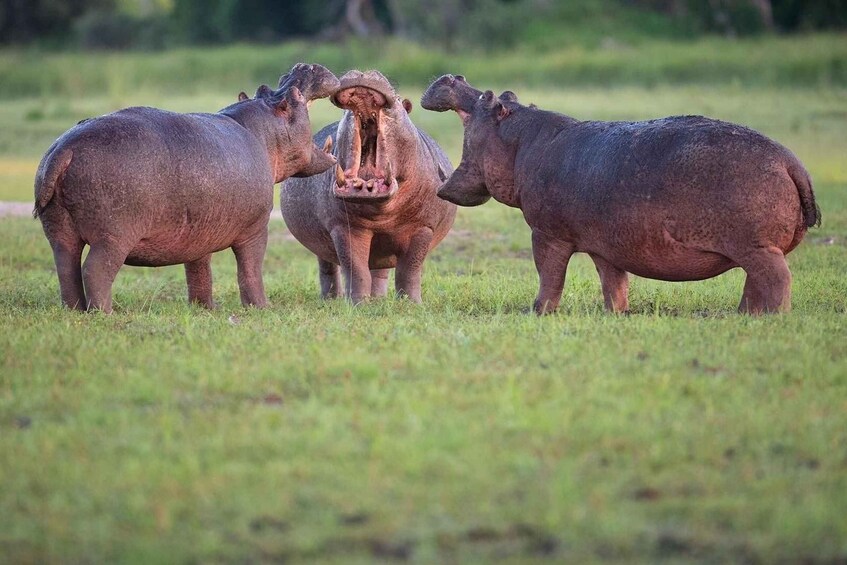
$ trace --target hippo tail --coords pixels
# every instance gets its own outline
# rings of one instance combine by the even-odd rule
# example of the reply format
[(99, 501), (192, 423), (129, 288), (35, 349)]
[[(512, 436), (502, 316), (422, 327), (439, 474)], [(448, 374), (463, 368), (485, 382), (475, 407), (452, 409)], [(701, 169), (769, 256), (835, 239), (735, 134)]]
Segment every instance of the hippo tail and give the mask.
[(803, 224), (806, 228), (819, 227), (821, 223), (821, 210), (816, 202), (811, 180), (807, 171), (801, 166), (790, 166), (788, 170), (789, 175), (797, 188), (804, 220)]
[(49, 152), (42, 161), (36, 174), (34, 190), (35, 192), (35, 200), (33, 212), (33, 218), (39, 218), (47, 205), (51, 201), (60, 185), (62, 177), (70, 164), (73, 156), (73, 151), (69, 149), (57, 149)]

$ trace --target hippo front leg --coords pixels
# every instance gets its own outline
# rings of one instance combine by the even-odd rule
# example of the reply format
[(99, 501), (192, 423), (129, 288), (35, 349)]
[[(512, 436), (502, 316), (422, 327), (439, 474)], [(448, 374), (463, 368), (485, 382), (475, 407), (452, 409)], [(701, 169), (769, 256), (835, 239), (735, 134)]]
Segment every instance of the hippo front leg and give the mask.
[(594, 255), (589, 255), (594, 263), (601, 281), (601, 286), (606, 310), (616, 313), (623, 313), (628, 312), (629, 307), (628, 302), (628, 273), (625, 271), (616, 267), (601, 257)]
[(552, 237), (537, 229), (532, 230), (532, 246), (533, 256), (540, 280), (539, 292), (534, 303), (534, 310), (536, 314), (541, 315), (554, 312), (557, 308), (560, 301), (564, 286), (565, 276), (569, 260), (574, 251), (574, 245)]
[(264, 308), (268, 306), (263, 284), (263, 263), (268, 237), (266, 224), (263, 229), (250, 238), (231, 247), (236, 257), (238, 282), (242, 306), (253, 306), (257, 308)]
[(199, 305), (209, 309), (215, 309), (215, 304), (212, 297), (212, 286), (211, 253), (202, 258), (184, 265), (188, 290), (188, 297), (189, 303)]
[(345, 282), (346, 294), (354, 304), (358, 304), (366, 300), (371, 295), (371, 273), (369, 269), (369, 257), (372, 232), (361, 230), (352, 230), (346, 226), (332, 229), (331, 235)]
[(404, 254), (398, 257), (395, 279), (395, 287), (398, 297), (407, 296), (412, 302), (421, 303), (421, 280), (424, 261), (430, 249), (433, 237), (433, 231), (429, 228), (422, 228), (414, 233)]

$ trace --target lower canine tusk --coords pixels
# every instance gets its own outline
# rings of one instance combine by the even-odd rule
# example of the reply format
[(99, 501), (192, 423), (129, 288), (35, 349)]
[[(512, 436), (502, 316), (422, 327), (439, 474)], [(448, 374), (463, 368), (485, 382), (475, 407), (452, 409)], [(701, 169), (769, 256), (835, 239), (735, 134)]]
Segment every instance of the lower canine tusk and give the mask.
[(331, 136), (327, 136), (323, 147), (323, 151), (326, 153), (330, 153), (332, 149), (333, 144)]
[(336, 163), (336, 183), (338, 187), (343, 187), (346, 183), (344, 172), (341, 167), (340, 164)]
[(392, 166), (390, 161), (388, 161), (386, 167), (385, 184), (390, 186), (393, 180), (393, 175)]

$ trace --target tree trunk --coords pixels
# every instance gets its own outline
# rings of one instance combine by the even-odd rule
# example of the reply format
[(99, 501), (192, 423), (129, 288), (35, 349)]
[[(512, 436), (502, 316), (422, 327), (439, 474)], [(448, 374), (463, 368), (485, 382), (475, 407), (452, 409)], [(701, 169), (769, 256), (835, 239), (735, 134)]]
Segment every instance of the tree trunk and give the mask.
[(347, 23), (349, 24), (354, 34), (361, 37), (366, 37), (371, 35), (371, 26), (366, 20), (366, 10), (369, 0), (347, 0), (345, 14)]
[(760, 15), (762, 23), (767, 30), (772, 31), (774, 28), (774, 24), (772, 6), (771, 0), (751, 0), (752, 5), (756, 8)]

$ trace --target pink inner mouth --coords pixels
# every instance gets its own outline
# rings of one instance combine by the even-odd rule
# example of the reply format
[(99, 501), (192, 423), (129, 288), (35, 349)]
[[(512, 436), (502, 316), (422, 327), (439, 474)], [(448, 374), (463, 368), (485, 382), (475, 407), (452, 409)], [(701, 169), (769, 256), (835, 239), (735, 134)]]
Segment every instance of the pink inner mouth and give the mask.
[(381, 125), (382, 110), (386, 103), (385, 97), (380, 93), (362, 86), (354, 86), (340, 92), (336, 97), (340, 105), (352, 113), (356, 131), (350, 151), (351, 165), (344, 171), (339, 164), (336, 169), (336, 195), (343, 198), (348, 197), (364, 198), (371, 197), (386, 197), (392, 194), (397, 185), (393, 175), (391, 164), (385, 157), (385, 143)]

